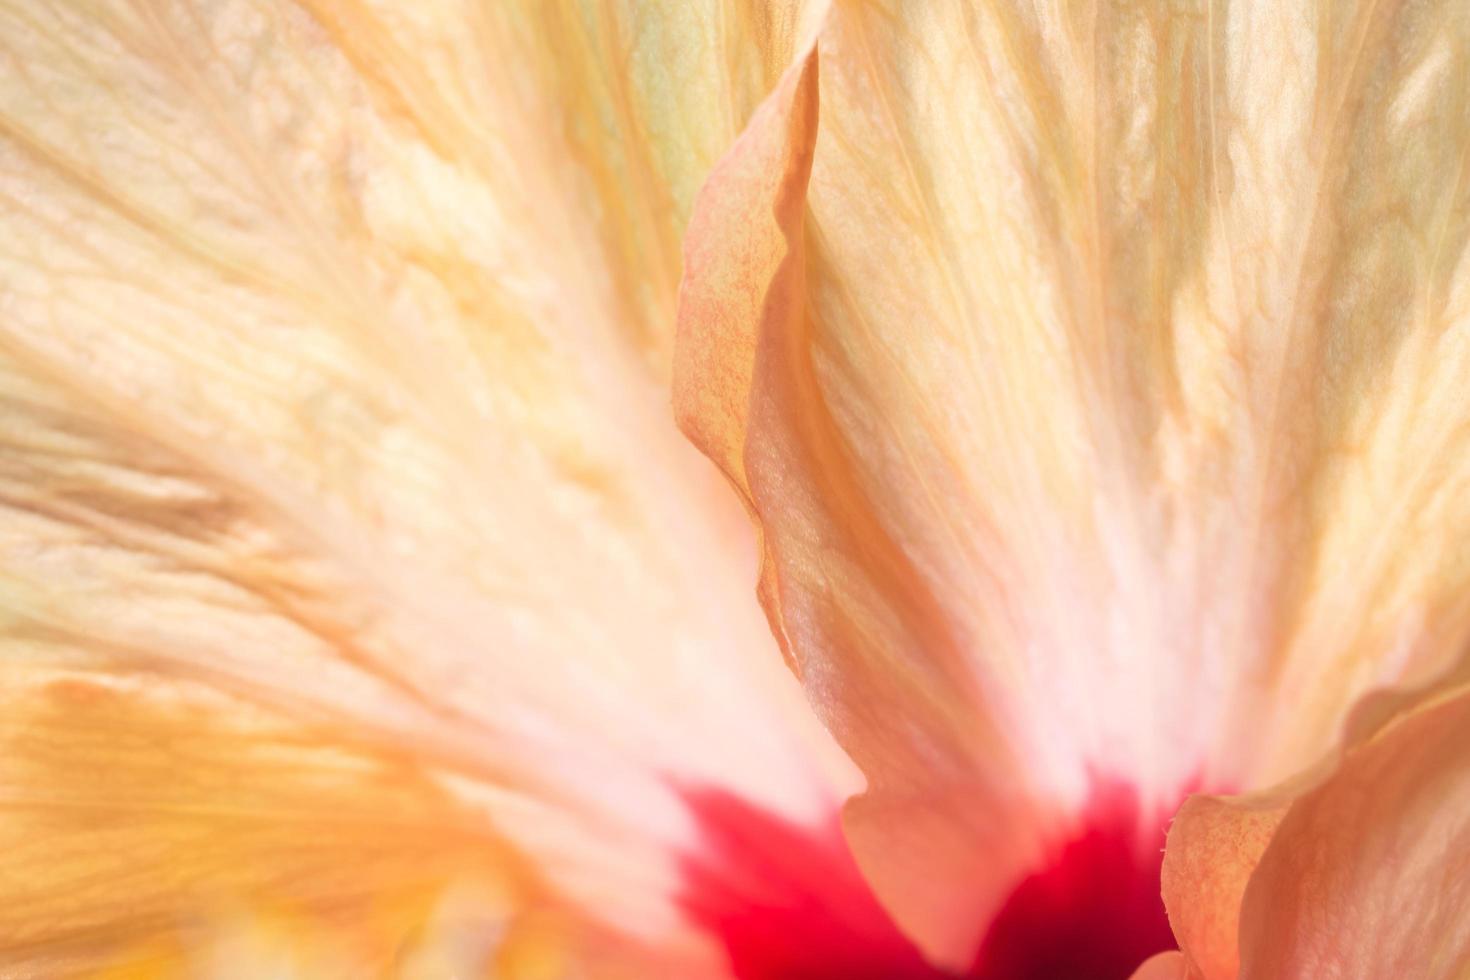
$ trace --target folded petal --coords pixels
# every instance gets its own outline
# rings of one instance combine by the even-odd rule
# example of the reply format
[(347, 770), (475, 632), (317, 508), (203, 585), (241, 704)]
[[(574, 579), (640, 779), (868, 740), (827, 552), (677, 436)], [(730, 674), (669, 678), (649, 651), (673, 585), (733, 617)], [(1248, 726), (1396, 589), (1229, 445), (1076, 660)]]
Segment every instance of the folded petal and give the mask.
[[(917, 662), (911, 670), (897, 658), (909, 644), (908, 629), (925, 629), (925, 620), (902, 606), (913, 572), (844, 484), (833, 420), (820, 402), (808, 350), (806, 205), (818, 114), (818, 55), (814, 52), (790, 70), (705, 186), (688, 232), (675, 369), (675, 410), (694, 442), (720, 464), (760, 521), (765, 547), (759, 593), (777, 637), (809, 691), (870, 777), (890, 781), (905, 772), (921, 793), (928, 782), (955, 773), (968, 778), (965, 740), (944, 732), (948, 705), (963, 704), (966, 686)], [(934, 878), (931, 867), (974, 845), (950, 829), (955, 815), (945, 794), (932, 793), (921, 800), (904, 800), (886, 826), (908, 844), (893, 871), (867, 866), (883, 890), (918, 902)], [(945, 907), (960, 909), (969, 929), (974, 896), (950, 892), (951, 881), (939, 877), (920, 916), (903, 916), (909, 929), (944, 920)], [(953, 960), (955, 951), (922, 935), (928, 947)], [(954, 794), (983, 807), (984, 794)], [(922, 861), (914, 852), (921, 841), (932, 850)], [(967, 886), (984, 890), (991, 886), (983, 875)], [(848, 833), (862, 834), (849, 812)], [(825, 661), (827, 651), (842, 653), (836, 664)], [(889, 881), (896, 871), (910, 880)]]
[(1470, 891), (1464, 855), (1470, 852), (1470, 752), (1470, 689), (1460, 686), (1429, 696), (1346, 748), (1339, 759), (1271, 795), (1270, 803), (1197, 798), (1185, 805), (1170, 835), (1163, 882), (1171, 919), (1192, 967), (1206, 980), (1294, 976), (1451, 978), (1461, 976), (1470, 964)]
[(1470, 972), (1470, 690), (1460, 689), (1409, 714), (1348, 754), (1336, 775), (1295, 802), (1283, 819), (1252, 876), (1241, 912), (1241, 977), (1254, 978), (1293, 976), (1455, 978)]
[(1136, 790), (1141, 838), (1188, 790), (1267, 787), (1319, 758), (1366, 690), (1432, 675), (1470, 634), (1469, 567), (1445, 544), (1469, 532), (1466, 403), (1457, 394), (1466, 363), (1470, 188), (1463, 165), (1470, 140), (1470, 14), (1463, 5), (1233, 1), (1206, 5), (835, 5), (798, 93), (774, 96), (704, 189), (687, 233), (675, 389), (682, 425), (740, 488), (765, 537), (760, 592), (776, 632), (816, 706), (870, 780), (846, 818), (860, 861), (902, 922), (949, 963), (962, 965), (1012, 891), (1086, 832), (1097, 787), (1118, 781)]
[(1191, 967), (1207, 980), (1236, 977), (1239, 967), (1239, 918), (1241, 903), (1250, 878), (1291, 802), (1290, 792), (1253, 798), (1195, 796), (1184, 802), (1170, 828), (1162, 871), (1162, 891), (1175, 937), (1188, 956)]
[[(679, 957), (681, 977), (722, 963), (725, 940), (689, 913), (690, 866), (717, 845), (698, 800), (719, 793), (764, 818), (825, 837), (854, 776), (802, 701), (746, 588), (755, 550), (738, 508), (667, 417), (668, 352), (680, 230), (698, 179), (793, 56), (805, 15), (799, 5), (317, 2), (156, 3), (0, 4), (0, 458), (0, 834), (0, 949), (45, 970), (79, 950), (150, 950), (189, 924), (271, 950), (276, 920), (356, 922), (366, 935), (379, 905), (407, 901), (424, 936), (444, 902), (489, 888), (538, 915), (544, 893)], [(392, 938), (352, 957), (413, 948), (396, 918)], [(722, 883), (738, 861), (704, 861)]]

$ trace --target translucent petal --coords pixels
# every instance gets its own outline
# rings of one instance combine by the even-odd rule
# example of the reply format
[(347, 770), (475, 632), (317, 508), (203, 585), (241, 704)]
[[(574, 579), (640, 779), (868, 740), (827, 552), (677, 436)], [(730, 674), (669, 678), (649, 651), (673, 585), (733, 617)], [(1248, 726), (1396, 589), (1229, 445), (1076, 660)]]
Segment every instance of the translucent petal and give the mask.
[[(1395, 4), (1234, 3), (925, 5), (875, 2), (834, 6), (800, 99), (778, 94), (715, 173), (690, 222), (675, 389), (684, 426), (741, 488), (764, 533), (763, 601), (814, 703), (870, 780), (846, 823), (861, 861), (902, 922), (948, 962), (961, 964), (1003, 898), (1073, 827), (1100, 779), (1137, 787), (1144, 823), (1190, 790), (1266, 787), (1317, 760), (1365, 691), (1432, 675), (1468, 638), (1466, 534), (1467, 339), (1470, 107), (1470, 15), (1463, 4), (1434, 0)], [(783, 140), (764, 178), (750, 174), (753, 146)]]
[(1251, 878), (1241, 912), (1241, 976), (1247, 978), (1324, 975), (1358, 978), (1393, 976), (1448, 980), (1470, 971), (1470, 761), (1470, 692), (1462, 689), (1407, 715), (1347, 755), (1340, 770), (1329, 780), (1295, 802), (1282, 821)]
[(1194, 798), (1183, 808), (1169, 838), (1163, 882), (1171, 919), (1193, 969), (1205, 980), (1304, 976), (1452, 978), (1461, 975), (1470, 964), (1470, 892), (1463, 883), (1470, 828), (1465, 800), (1470, 789), (1466, 747), (1470, 734), (1470, 691), (1461, 685), (1427, 694), (1394, 717), (1352, 739), (1314, 771), (1256, 801)]
[(440, 902), (489, 888), (507, 908), (540, 910), (546, 894), (686, 957), (690, 977), (710, 959), (683, 906), (687, 858), (709, 846), (690, 794), (719, 791), (772, 818), (825, 831), (853, 775), (802, 702), (747, 591), (754, 550), (738, 508), (667, 417), (668, 363), (680, 233), (696, 183), (792, 57), (803, 15), (799, 5), (703, 3), (377, 3), (330, 0), (106, 1), (82, 4), (0, 3), (0, 675), (1, 951), (40, 964), (106, 946), (147, 951), (213, 910), (246, 909), (219, 928), (269, 950), (277, 914), (333, 917), (372, 937), (377, 907), (404, 899), (418, 909), (348, 957), (412, 950)]

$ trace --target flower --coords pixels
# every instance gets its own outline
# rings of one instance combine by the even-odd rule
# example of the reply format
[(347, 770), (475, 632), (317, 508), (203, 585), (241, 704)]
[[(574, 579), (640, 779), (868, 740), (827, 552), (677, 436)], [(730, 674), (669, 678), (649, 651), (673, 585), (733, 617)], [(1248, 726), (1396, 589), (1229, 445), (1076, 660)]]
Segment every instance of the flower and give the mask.
[(830, 978), (973, 977), (1457, 977), (1470, 964), (1470, 667), (1466, 659), (1465, 408), (1470, 11), (1455, 3), (900, 4), (872, 2), (341, 0), (23, 0), (0, 7), (0, 396), (0, 963), (17, 976)]

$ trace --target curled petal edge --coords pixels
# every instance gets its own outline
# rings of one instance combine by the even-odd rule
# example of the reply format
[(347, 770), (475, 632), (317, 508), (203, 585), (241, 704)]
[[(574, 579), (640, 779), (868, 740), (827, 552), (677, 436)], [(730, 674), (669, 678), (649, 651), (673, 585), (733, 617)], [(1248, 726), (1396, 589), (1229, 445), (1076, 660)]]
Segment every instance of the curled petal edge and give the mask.
[[(1470, 840), (1470, 819), (1456, 828), (1442, 826), (1455, 800), (1428, 800), (1429, 808), (1389, 803), (1366, 813), (1356, 804), (1366, 779), (1398, 777), (1401, 800), (1416, 796), (1415, 789), (1444, 779), (1449, 787), (1470, 785), (1470, 755), (1448, 751), (1456, 744), (1470, 745), (1470, 657), (1463, 657), (1434, 679), (1417, 685), (1382, 690), (1364, 697), (1345, 721), (1341, 743), (1316, 764), (1268, 791), (1238, 796), (1193, 796), (1179, 809), (1168, 835), (1161, 879), (1165, 904), (1191, 980), (1218, 980), (1293, 974), (1293, 970), (1326, 968), (1322, 960), (1336, 955), (1321, 937), (1358, 935), (1372, 930), (1370, 890), (1379, 873), (1389, 873), (1400, 887), (1416, 888), (1409, 858), (1393, 858), (1394, 866), (1352, 868), (1356, 855), (1373, 853), (1376, 841), (1397, 840), (1433, 846), (1450, 833)], [(1381, 947), (1366, 955), (1386, 957), (1383, 963), (1355, 962), (1351, 976), (1372, 976), (1374, 970), (1420, 969), (1414, 975), (1455, 977), (1454, 969), (1470, 967), (1469, 939), (1447, 972), (1430, 972), (1428, 963), (1389, 962), (1392, 951)], [(1470, 894), (1460, 895), (1425, 880), (1416, 916), (1435, 906), (1470, 902)], [(1297, 902), (1306, 893), (1331, 895), (1331, 901)], [(1306, 930), (1318, 938), (1315, 945), (1292, 939)]]

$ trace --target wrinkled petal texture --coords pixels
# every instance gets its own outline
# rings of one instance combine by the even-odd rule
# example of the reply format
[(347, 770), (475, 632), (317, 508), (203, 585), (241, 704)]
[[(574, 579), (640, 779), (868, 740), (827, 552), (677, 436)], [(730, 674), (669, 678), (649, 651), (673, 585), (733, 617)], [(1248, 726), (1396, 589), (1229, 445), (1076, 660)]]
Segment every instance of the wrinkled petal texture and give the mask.
[(680, 235), (698, 183), (793, 57), (807, 16), (799, 4), (253, 0), (0, 2), (0, 888), (0, 972), (79, 970), (124, 949), (166, 958), (215, 947), (275, 950), (281, 935), (322, 933), (321, 949), (283, 953), (304, 976), (356, 975), (394, 955), (435, 977), (487, 969), (477, 943), (502, 946), (496, 976), (540, 976), (551, 969), (509, 923), (530, 907), (530, 932), (589, 917), (689, 954), (673, 972), (693, 977), (716, 960), (685, 920), (686, 857), (709, 846), (691, 798), (715, 793), (788, 825), (826, 831), (854, 776), (804, 704), (747, 592), (755, 553), (737, 504), (668, 418), (667, 389)]
[(1248, 978), (1319, 975), (1361, 980), (1385, 976), (1449, 980), (1470, 973), (1470, 730), (1470, 692), (1461, 692), (1442, 703), (1421, 709), (1353, 752), (1333, 779), (1294, 804), (1273, 837), (1247, 887), (1241, 918), (1242, 976)]
[(1100, 778), (1137, 787), (1144, 817), (1171, 810), (1187, 790), (1266, 787), (1318, 759), (1365, 691), (1437, 673), (1470, 637), (1467, 506), (1470, 235), (1470, 8), (1453, 1), (916, 4), (882, 1), (833, 5), (806, 70), (777, 92), (708, 182), (687, 233), (674, 395), (682, 426), (741, 490), (763, 533), (762, 597), (776, 633), (815, 706), (870, 780), (846, 818), (859, 859), (901, 921), (946, 962), (962, 964), (1004, 894), (1060, 839)]
[(1458, 687), (1432, 696), (1356, 744), (1349, 745), (1331, 768), (1294, 787), (1283, 787), (1259, 805), (1197, 797), (1185, 806), (1170, 834), (1164, 874), (1165, 895), (1173, 922), (1195, 975), (1206, 980), (1289, 977), (1457, 979), (1470, 970), (1470, 712), (1470, 689)]
[(1191, 797), (1180, 809), (1171, 825), (1162, 872), (1162, 890), (1174, 934), (1183, 950), (1187, 950), (1192, 966), (1207, 977), (1236, 977), (1239, 967), (1239, 906), (1251, 876), (1290, 803), (1290, 794), (1271, 794), (1261, 799), (1202, 796)]

